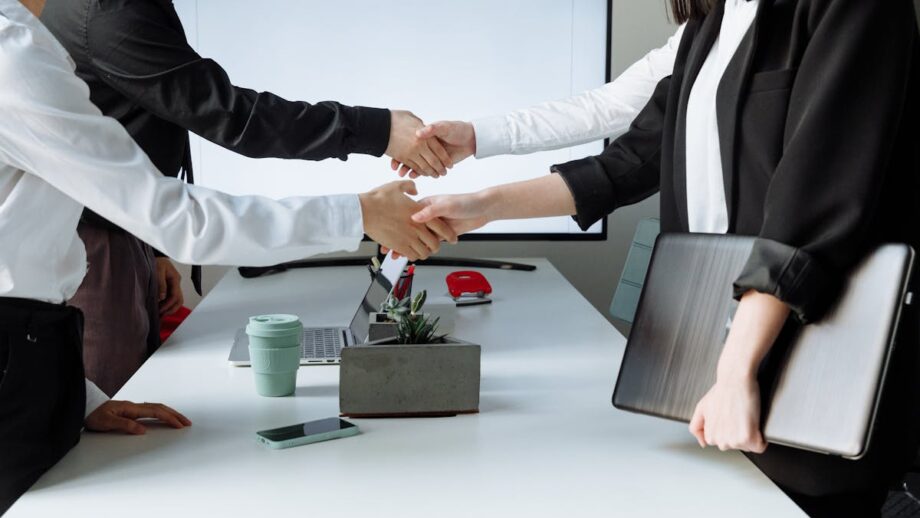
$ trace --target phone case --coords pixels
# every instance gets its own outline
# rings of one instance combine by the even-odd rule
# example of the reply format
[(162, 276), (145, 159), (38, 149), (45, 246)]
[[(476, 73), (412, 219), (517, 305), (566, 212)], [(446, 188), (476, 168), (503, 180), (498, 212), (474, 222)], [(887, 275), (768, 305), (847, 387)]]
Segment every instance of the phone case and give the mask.
[(257, 440), (264, 445), (271, 449), (278, 450), (290, 448), (298, 446), (358, 435), (360, 431), (358, 427), (354, 427), (318, 434), (301, 437), (283, 441), (274, 441), (257, 434)]

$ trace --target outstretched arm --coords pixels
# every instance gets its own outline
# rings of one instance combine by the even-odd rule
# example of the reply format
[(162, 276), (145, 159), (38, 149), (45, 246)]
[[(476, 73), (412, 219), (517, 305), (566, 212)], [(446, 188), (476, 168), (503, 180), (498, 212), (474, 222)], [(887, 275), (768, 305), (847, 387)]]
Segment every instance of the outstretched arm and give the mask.
[[(612, 82), (568, 99), (548, 102), (502, 115), (471, 121), (443, 121), (432, 124), (419, 131), (418, 135), (425, 139), (436, 139), (442, 142), (454, 164), (474, 155), (479, 159), (498, 155), (525, 154), (573, 146), (607, 138), (616, 138), (625, 133), (652, 95), (660, 81), (671, 74), (684, 29), (683, 24), (663, 47), (653, 50), (630, 67)], [(393, 169), (413, 178), (419, 175), (410, 167), (402, 167), (394, 160)]]
[[(427, 174), (443, 173), (450, 164), (440, 161), (446, 154), (438, 143), (419, 140), (414, 132), (423, 126), (422, 121), (409, 112), (347, 106), (331, 101), (312, 103), (287, 100), (270, 92), (259, 92), (234, 85), (225, 70), (215, 61), (201, 56), (189, 45), (172, 4), (163, 2), (132, 2), (116, 9), (96, 8), (87, 21), (85, 42), (92, 66), (101, 80), (148, 111), (223, 147), (249, 157), (318, 160), (329, 158), (345, 159), (352, 153), (380, 156), (385, 153), (406, 163), (414, 164)], [(44, 16), (56, 16), (51, 9)]]
[(532, 180), (502, 185), (471, 194), (435, 196), (423, 199), (420, 203), (424, 208), (412, 217), (415, 222), (422, 223), (440, 219), (449, 224), (458, 235), (477, 229), (492, 221), (573, 215), (575, 211), (574, 199), (566, 184), (559, 175), (549, 175)]

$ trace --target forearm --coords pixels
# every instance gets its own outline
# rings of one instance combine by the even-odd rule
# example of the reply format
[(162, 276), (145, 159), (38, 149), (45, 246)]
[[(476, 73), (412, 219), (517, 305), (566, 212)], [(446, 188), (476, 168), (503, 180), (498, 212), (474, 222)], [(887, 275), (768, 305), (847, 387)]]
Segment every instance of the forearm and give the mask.
[(612, 82), (567, 99), (547, 102), (499, 116), (485, 118), (473, 121), (476, 137), (476, 159), (505, 154), (524, 154), (573, 146), (608, 138), (615, 138), (626, 132), (635, 118), (646, 104), (660, 81), (671, 74), (684, 27), (682, 25), (663, 47), (654, 50), (632, 65)]
[(489, 221), (575, 215), (575, 203), (571, 192), (562, 178), (556, 174), (551, 174), (532, 180), (512, 183), (490, 188), (480, 192), (479, 196), (484, 200), (484, 215)]
[[(177, 260), (200, 264), (246, 264), (256, 266), (294, 260), (318, 253), (357, 248), (364, 232), (357, 196), (332, 196), (275, 200), (258, 197), (233, 197), (161, 175), (120, 124), (113, 119), (105, 117), (90, 102), (86, 86), (62, 63), (54, 63), (43, 75), (22, 73), (22, 88), (31, 93), (23, 101), (5, 107), (5, 113), (22, 122), (22, 131), (0, 135), (0, 143), (9, 163), (40, 178), (75, 201), (87, 207)], [(56, 56), (37, 55), (32, 59), (61, 60)]]
[(774, 344), (786, 321), (790, 311), (787, 305), (774, 296), (752, 291), (750, 291), (742, 297), (732, 323), (731, 328), (718, 364), (717, 378), (721, 380), (732, 379), (754, 379), (761, 363)]

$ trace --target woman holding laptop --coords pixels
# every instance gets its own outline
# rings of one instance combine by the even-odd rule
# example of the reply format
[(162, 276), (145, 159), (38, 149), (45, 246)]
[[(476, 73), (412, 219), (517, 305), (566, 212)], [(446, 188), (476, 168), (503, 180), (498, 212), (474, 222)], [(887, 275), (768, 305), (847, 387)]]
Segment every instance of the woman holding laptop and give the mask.
[(443, 217), (461, 234), (495, 220), (570, 215), (585, 229), (612, 211), (660, 192), (662, 229), (666, 232), (731, 233), (758, 237), (753, 251), (735, 285), (739, 306), (718, 366), (717, 382), (698, 404), (689, 429), (701, 445), (748, 452), (752, 460), (812, 516), (877, 516), (891, 484), (907, 469), (917, 452), (920, 396), (918, 388), (918, 317), (912, 309), (905, 315), (870, 452), (857, 462), (766, 444), (761, 433), (761, 403), (756, 371), (789, 317), (803, 324), (818, 320), (838, 296), (851, 269), (878, 243), (896, 241), (920, 247), (920, 236), (916, 231), (920, 153), (916, 140), (920, 127), (920, 49), (912, 1), (816, 0), (669, 0), (676, 19), (686, 23), (671, 76), (663, 79), (629, 131), (599, 155), (554, 166), (552, 175), (460, 196), (437, 196), (421, 201), (427, 207), (415, 216), (417, 223)]

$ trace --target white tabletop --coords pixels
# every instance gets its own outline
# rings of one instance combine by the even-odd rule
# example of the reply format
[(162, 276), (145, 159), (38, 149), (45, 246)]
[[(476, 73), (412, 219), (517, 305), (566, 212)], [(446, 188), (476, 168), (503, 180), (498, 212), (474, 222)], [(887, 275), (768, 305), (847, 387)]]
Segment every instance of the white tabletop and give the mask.
[[(163, 517), (168, 516), (350, 516), (401, 517), (422, 516), (731, 516), (764, 517), (803, 516), (796, 506), (740, 454), (700, 449), (683, 425), (617, 411), (609, 403), (625, 340), (558, 272), (547, 260), (527, 260), (538, 266), (537, 272), (483, 271), (495, 288), (494, 305), (457, 309), (456, 337), (483, 344), (481, 414), (450, 418), (355, 420), (364, 433), (356, 437), (273, 452), (255, 442), (255, 431), (338, 415), (337, 367), (301, 367), (295, 397), (273, 399), (256, 396), (249, 369), (228, 366), (226, 359), (234, 333), (253, 314), (280, 312), (299, 314), (307, 325), (346, 325), (368, 281), (367, 272), (355, 267), (296, 271), (256, 280), (245, 280), (232, 270), (161, 349), (118, 394), (119, 399), (165, 402), (188, 415), (195, 425), (181, 432), (154, 426), (142, 437), (84, 434), (82, 442), (25, 495), (7, 516)], [(446, 302), (445, 268), (420, 267), (414, 289), (429, 289), (430, 303)]]

